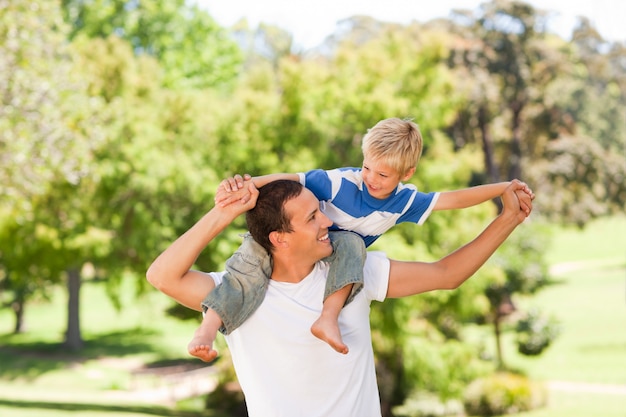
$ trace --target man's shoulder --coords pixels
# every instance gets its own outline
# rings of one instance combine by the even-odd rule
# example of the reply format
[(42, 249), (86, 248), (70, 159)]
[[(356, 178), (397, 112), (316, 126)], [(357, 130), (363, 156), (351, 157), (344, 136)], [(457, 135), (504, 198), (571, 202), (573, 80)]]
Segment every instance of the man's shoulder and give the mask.
[(382, 301), (385, 299), (389, 282), (390, 260), (384, 252), (378, 251), (367, 251), (364, 267), (364, 287), (369, 299), (373, 300)]

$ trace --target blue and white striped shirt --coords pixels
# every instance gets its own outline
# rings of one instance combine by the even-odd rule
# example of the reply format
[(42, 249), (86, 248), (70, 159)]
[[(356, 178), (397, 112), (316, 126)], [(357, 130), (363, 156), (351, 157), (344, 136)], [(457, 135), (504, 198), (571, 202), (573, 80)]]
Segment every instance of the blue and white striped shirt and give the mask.
[(299, 174), (300, 182), (320, 200), (322, 212), (330, 218), (334, 223), (331, 230), (348, 230), (358, 233), (363, 237), (366, 246), (369, 246), (385, 232), (395, 225), (404, 222), (411, 222), (422, 225), (430, 214), (439, 196), (437, 192), (425, 193), (419, 192), (414, 185), (400, 183), (393, 194), (385, 199), (378, 199), (371, 196), (363, 182), (360, 168), (339, 168), (331, 170), (324, 170), (318, 169)]

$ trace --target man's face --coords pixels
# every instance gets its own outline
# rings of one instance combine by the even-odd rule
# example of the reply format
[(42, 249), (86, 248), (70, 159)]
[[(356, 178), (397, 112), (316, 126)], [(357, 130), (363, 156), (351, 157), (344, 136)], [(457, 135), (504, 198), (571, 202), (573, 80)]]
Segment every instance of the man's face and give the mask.
[(316, 197), (306, 187), (299, 196), (290, 200), (284, 204), (287, 215), (291, 218), (291, 224), (293, 231), (287, 234), (287, 239), (289, 239), (289, 246), (296, 254), (306, 257), (310, 257), (313, 262), (317, 261), (332, 254), (333, 249), (328, 236), (328, 228), (332, 225), (332, 221), (320, 211), (320, 204)]

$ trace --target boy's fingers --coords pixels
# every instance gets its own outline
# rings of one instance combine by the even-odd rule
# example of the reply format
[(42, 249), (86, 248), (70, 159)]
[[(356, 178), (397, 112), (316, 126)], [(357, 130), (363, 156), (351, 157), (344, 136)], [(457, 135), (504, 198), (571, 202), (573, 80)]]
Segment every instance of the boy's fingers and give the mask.
[(234, 177), (234, 183), (236, 187), (235, 190), (241, 189), (243, 186), (243, 178), (241, 175), (237, 174)]

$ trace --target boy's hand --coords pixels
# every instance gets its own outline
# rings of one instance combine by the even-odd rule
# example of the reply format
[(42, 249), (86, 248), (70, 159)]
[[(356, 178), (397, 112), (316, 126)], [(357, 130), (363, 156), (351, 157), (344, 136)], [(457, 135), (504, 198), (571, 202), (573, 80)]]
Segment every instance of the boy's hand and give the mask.
[[(255, 207), (257, 198), (259, 193), (254, 184), (251, 180), (244, 182), (244, 188), (232, 194), (235, 197), (231, 202), (227, 203), (216, 204), (212, 210), (217, 210), (232, 217), (233, 219)], [(218, 191), (218, 193), (225, 191)]]
[(515, 193), (519, 202), (520, 208), (528, 217), (532, 209), (532, 200), (534, 200), (535, 196), (531, 189), (529, 188), (527, 184), (518, 180), (512, 180), (518, 183), (522, 187), (515, 190)]
[(242, 176), (237, 174), (232, 177), (226, 178), (221, 182), (219, 187), (224, 189), (225, 191), (230, 192), (238, 191), (244, 187), (244, 181), (247, 181), (251, 179), (251, 177), (249, 174), (245, 174)]
[(509, 186), (502, 195), (503, 207), (504, 205), (503, 211), (509, 211), (517, 217), (519, 223), (523, 222), (525, 218), (529, 216), (532, 209), (532, 199), (534, 199), (534, 195), (528, 186), (524, 183), (518, 180), (512, 180)]
[(234, 202), (239, 201), (245, 204), (249, 200), (250, 196), (246, 182), (251, 181), (251, 176), (247, 173), (243, 177), (238, 174), (234, 176), (225, 179), (219, 184), (215, 199), (215, 204), (224, 207)]

